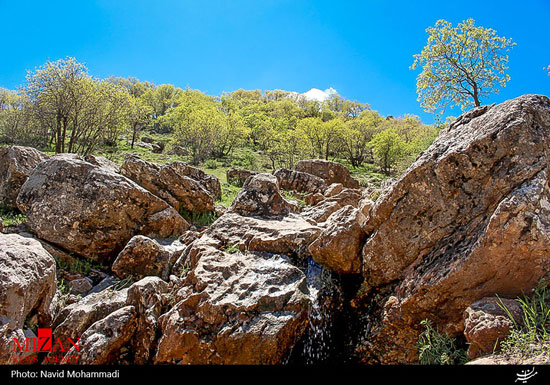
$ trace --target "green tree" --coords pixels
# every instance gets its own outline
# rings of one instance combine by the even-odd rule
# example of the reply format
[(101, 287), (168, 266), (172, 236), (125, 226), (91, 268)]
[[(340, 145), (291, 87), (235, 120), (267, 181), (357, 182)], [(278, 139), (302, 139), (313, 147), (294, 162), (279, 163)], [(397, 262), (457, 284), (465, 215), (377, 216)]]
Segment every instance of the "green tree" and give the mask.
[(406, 151), (406, 143), (398, 133), (395, 128), (391, 127), (384, 130), (374, 135), (370, 143), (373, 149), (374, 154), (380, 167), (382, 168), (382, 172), (389, 176), (392, 168)]
[(414, 55), (415, 59), (411, 69), (422, 67), (422, 71), (417, 78), (417, 87), (418, 99), (426, 111), (431, 112), (451, 106), (459, 106), (463, 109), (472, 106), (480, 106), (482, 99), (492, 93), (498, 93), (498, 86), (505, 87), (506, 83), (511, 78), (506, 73), (508, 61), (508, 52), (515, 44), (512, 40), (504, 37), (499, 37), (493, 29), (476, 26), (473, 19), (468, 19), (454, 27), (448, 22), (444, 20), (438, 20), (434, 27), (427, 28), (428, 38), (427, 44), (420, 54)]
[(369, 155), (371, 151), (369, 144), (374, 134), (380, 131), (380, 127), (384, 120), (379, 115), (376, 111), (367, 110), (362, 112), (358, 117), (348, 120), (341, 131), (341, 147), (343, 155), (349, 160), (353, 167), (360, 167)]

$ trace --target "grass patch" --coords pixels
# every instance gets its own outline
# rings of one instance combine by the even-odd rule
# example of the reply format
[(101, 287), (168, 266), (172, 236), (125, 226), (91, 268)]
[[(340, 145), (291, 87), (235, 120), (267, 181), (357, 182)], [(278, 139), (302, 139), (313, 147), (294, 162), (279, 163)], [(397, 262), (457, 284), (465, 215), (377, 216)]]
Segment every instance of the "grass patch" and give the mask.
[(467, 361), (466, 350), (457, 348), (455, 339), (451, 338), (447, 335), (439, 332), (427, 318), (420, 323), (424, 328), (424, 330), (419, 336), (417, 347), (419, 351), (419, 360), (421, 364), (428, 365), (448, 365), (461, 364)]
[(180, 213), (184, 219), (188, 222), (193, 224), (199, 227), (208, 226), (212, 224), (218, 217), (215, 212), (210, 212), (198, 213), (189, 211), (184, 209)]
[(508, 316), (512, 321), (513, 327), (509, 336), (506, 340), (502, 341), (500, 345), (501, 349), (500, 354), (507, 358), (518, 358), (524, 360), (541, 356), (550, 357), (550, 289), (547, 281), (542, 280), (537, 285), (530, 296), (524, 296), (517, 299), (523, 311), (523, 319), (521, 325), (517, 323), (501, 300), (499, 306), (504, 309)]
[(5, 227), (14, 226), (18, 226), (21, 224), (26, 223), (27, 219), (25, 215), (22, 214), (17, 212), (9, 211), (3, 207), (0, 207), (0, 217), (2, 220), (3, 224)]

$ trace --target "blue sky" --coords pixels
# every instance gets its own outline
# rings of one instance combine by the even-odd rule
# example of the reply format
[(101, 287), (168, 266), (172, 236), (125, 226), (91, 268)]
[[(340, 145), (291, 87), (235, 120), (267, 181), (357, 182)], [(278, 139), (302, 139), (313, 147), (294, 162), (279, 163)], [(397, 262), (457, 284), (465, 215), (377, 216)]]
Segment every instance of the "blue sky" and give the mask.
[(334, 88), (345, 98), (367, 103), (384, 115), (400, 116), (409, 113), (418, 115), (427, 123), (433, 122), (433, 116), (422, 111), (416, 98), (416, 71), (410, 70), (414, 54), (420, 52), (426, 43), (426, 29), (440, 19), (445, 19), (455, 24), (472, 16), (478, 25), (495, 29), (502, 36), (511, 37), (517, 44), (510, 54), (510, 81), (504, 90), (483, 103), (499, 102), (526, 93), (550, 94), (550, 76), (542, 68), (550, 64), (550, 0), (498, 1), (391, 1), (373, 0), (351, 1), (249, 0), (216, 1), (202, 0), (166, 0), (24, 1), (0, 0), (0, 16), (3, 32), (0, 66), (0, 86), (13, 89), (23, 83), (26, 72), (50, 60), (72, 56), (85, 63), (93, 76), (103, 78), (111, 75), (132, 76), (158, 84), (170, 83), (180, 87), (188, 86), (215, 95), (238, 89), (281, 89), (304, 92), (312, 88)]

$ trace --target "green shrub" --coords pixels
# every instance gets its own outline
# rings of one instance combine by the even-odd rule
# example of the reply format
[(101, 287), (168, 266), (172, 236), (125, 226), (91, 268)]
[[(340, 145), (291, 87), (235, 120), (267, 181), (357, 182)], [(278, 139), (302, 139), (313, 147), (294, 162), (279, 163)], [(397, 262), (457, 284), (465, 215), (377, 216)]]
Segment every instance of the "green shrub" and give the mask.
[(533, 358), (542, 355), (550, 356), (550, 293), (547, 281), (542, 280), (537, 285), (530, 296), (525, 296), (517, 299), (523, 311), (523, 321), (520, 325), (516, 322), (501, 300), (498, 305), (504, 310), (513, 323), (513, 327), (508, 338), (501, 343), (501, 350), (500, 354), (509, 357), (518, 357), (524, 359)]
[(467, 358), (465, 350), (457, 348), (456, 343), (454, 338), (450, 338), (448, 335), (440, 333), (437, 329), (433, 327), (431, 321), (427, 319), (420, 321), (425, 330), (419, 335), (419, 339), (417, 343), (417, 347), (419, 351), (419, 360), (421, 364), (430, 365), (445, 365), (460, 364), (466, 362)]

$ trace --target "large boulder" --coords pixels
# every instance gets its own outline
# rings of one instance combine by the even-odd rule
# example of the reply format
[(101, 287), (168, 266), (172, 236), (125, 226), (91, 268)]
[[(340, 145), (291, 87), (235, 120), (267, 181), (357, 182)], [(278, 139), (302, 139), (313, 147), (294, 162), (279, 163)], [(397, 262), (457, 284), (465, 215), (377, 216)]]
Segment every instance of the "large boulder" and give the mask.
[(154, 361), (158, 363), (202, 364), (274, 364), (281, 363), (306, 328), (307, 322), (308, 291), (305, 275), (284, 256), (234, 252), (230, 253), (219, 250), (216, 241), (204, 236), (193, 244), (184, 286), (176, 294), (177, 305), (159, 318), (160, 339)]
[(39, 163), (47, 159), (48, 156), (33, 148), (29, 147), (13, 146), (9, 147), (0, 147), (0, 207), (4, 207), (10, 210), (17, 210), (16, 199), (20, 189), (30, 174)]
[(305, 253), (309, 245), (321, 231), (319, 227), (296, 214), (298, 208), (296, 204), (282, 196), (279, 190), (276, 177), (270, 174), (258, 174), (249, 178), (236, 198), (225, 214), (216, 220), (207, 231), (208, 236), (220, 242), (221, 247), (237, 247), (244, 250), (292, 255)]
[(277, 178), (271, 174), (263, 173), (255, 175), (248, 179), (228, 210), (227, 213), (235, 213), (244, 216), (257, 216), (267, 218), (283, 217), (292, 212), (298, 212), (299, 210), (296, 204), (285, 198), (280, 193)]
[(162, 238), (179, 235), (189, 227), (188, 223), (168, 204), (130, 180), (107, 169), (89, 163), (74, 155), (65, 154), (52, 157), (37, 166), (22, 187), (17, 200), (18, 207), (28, 218), (28, 226), (38, 237), (84, 257), (101, 262), (112, 259), (134, 235), (140, 234)]
[[(12, 355), (15, 349), (14, 338), (24, 346), (25, 337), (34, 337), (31, 331), (27, 329), (26, 321), (33, 319), (29, 324), (36, 323), (36, 326), (45, 327), (50, 323), (50, 306), (56, 290), (56, 267), (54, 258), (44, 250), (38, 241), (15, 234), (5, 235), (0, 233), (0, 364), (14, 363)], [(17, 357), (22, 358), (29, 356), (30, 352), (17, 352)]]
[(39, 242), (31, 238), (26, 238), (16, 234), (0, 234), (0, 324), (6, 324), (13, 329), (22, 328), (29, 314), (35, 313), (46, 319), (49, 317), (49, 307), (56, 290), (56, 266), (54, 258), (43, 248)]
[(243, 216), (233, 213), (226, 213), (210, 226), (206, 233), (210, 236), (220, 241), (224, 247), (236, 247), (242, 250), (304, 256), (307, 255), (307, 248), (322, 231), (320, 227), (307, 221), (297, 214), (290, 213), (276, 220), (272, 218)]
[(321, 178), (317, 176), (303, 172), (285, 169), (279, 169), (273, 173), (277, 178), (280, 189), (294, 191), (306, 194), (324, 193), (327, 188), (325, 181)]
[(420, 321), (428, 317), (442, 330), (454, 337), (464, 330), (462, 314), (471, 303), (486, 296), (514, 297), (529, 290), (550, 271), (550, 191), (549, 187), (550, 99), (544, 96), (526, 95), (495, 106), (480, 107), (464, 114), (440, 134), (431, 147), (422, 154), (401, 178), (368, 209), (368, 220), (364, 228), (368, 238), (363, 250), (363, 272), (368, 288), (378, 288), (375, 292), (391, 291), (382, 305), (378, 325), (371, 327), (367, 338), (377, 359), (383, 362), (408, 362), (416, 360), (415, 344), (420, 330)]
[(358, 189), (360, 186), (358, 181), (350, 175), (349, 169), (340, 163), (317, 159), (312, 159), (308, 160), (302, 160), (297, 163), (295, 167), (296, 171), (302, 172), (314, 175), (323, 179), (328, 186), (334, 183), (340, 183), (345, 187), (354, 189)]
[(209, 176), (200, 170), (191, 167), (182, 162), (176, 162), (163, 165), (157, 164), (143, 160), (134, 155), (130, 155), (126, 157), (121, 169), (122, 174), (154, 194), (167, 202), (179, 212), (185, 211), (197, 213), (210, 212), (214, 210), (214, 200), (218, 198), (221, 194), (221, 188), (218, 180), (217, 184), (212, 181), (213, 176)]

